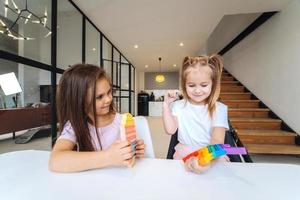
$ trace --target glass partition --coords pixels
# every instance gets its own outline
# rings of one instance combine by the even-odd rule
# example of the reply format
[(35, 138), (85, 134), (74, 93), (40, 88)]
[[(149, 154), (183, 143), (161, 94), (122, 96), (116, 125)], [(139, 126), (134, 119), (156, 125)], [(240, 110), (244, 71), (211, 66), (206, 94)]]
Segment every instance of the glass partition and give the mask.
[(135, 91), (135, 70), (131, 65), (131, 73), (130, 71), (131, 75), (131, 84), (130, 82), (131, 86), (131, 90), (134, 91)]
[(120, 72), (119, 63), (113, 62), (113, 85), (118, 86), (119, 88), (120, 84), (119, 86), (120, 82)]
[(122, 56), (121, 57), (121, 62), (123, 63), (125, 63), (129, 64), (127, 60)]
[(111, 63), (113, 62), (109, 61), (103, 61), (103, 67), (105, 71), (112, 80), (112, 65), (111, 67), (112, 64)]
[(57, 64), (60, 68), (65, 69), (69, 66), (78, 63), (82, 63), (82, 16), (80, 12), (75, 8), (73, 6), (68, 0), (58, 0), (57, 23)]
[[(40, 1), (37, 5), (37, 1), (33, 0), (23, 1), (25, 0), (14, 0), (15, 5), (11, 1), (7, 1), (7, 5), (10, 9), (3, 9), (6, 1), (0, 1), (0, 49), (17, 55), (31, 59), (48, 64), (52, 63), (51, 62), (51, 0)], [(15, 6), (18, 7), (19, 11), (16, 11)], [(30, 16), (30, 20), (26, 19)]]
[[(0, 119), (1, 123), (0, 128), (0, 153), (18, 150), (30, 149), (51, 150), (51, 108), (50, 104), (51, 92), (51, 72), (14, 62), (0, 59)], [(11, 76), (4, 83), (3, 81), (7, 76)], [(41, 138), (37, 139), (33, 139), (33, 135)], [(32, 137), (31, 141), (29, 137)]]
[(125, 89), (128, 90), (129, 88), (129, 65), (127, 64), (121, 64), (121, 89)]
[(129, 98), (121, 98), (121, 108), (120, 112), (123, 113), (129, 112)]
[(112, 58), (112, 46), (107, 39), (103, 37), (102, 46), (103, 55), (103, 59), (108, 60), (110, 60), (111, 62)]
[[(10, 7), (14, 7), (14, 2), (23, 11), (13, 12), (13, 9), (5, 14), (4, 9), (0, 9), (0, 50), (12, 54), (11, 57), (0, 59), (0, 76), (8, 74), (11, 80), (16, 80), (17, 84), (21, 90), (15, 93), (7, 93), (6, 86), (0, 86), (0, 112), (8, 110), (12, 110), (9, 114), (18, 109), (34, 109), (39, 112), (35, 114), (30, 112), (30, 116), (23, 117), (19, 120), (8, 120), (10, 122), (22, 122), (21, 125), (29, 125), (29, 127), (23, 127), (17, 130), (8, 130), (3, 128), (8, 124), (1, 119), (0, 128), (0, 153), (3, 153), (2, 149), (24, 149), (28, 147), (24, 146), (13, 145), (15, 140), (9, 140), (4, 146), (2, 141), (3, 137), (11, 138), (12, 135), (19, 136), (33, 129), (48, 126), (51, 122), (51, 108), (54, 113), (54, 109), (49, 106), (53, 92), (51, 82), (51, 75), (56, 75), (58, 84), (61, 77), (61, 73), (71, 65), (82, 62), (84, 55), (86, 63), (100, 65), (100, 60), (103, 60), (103, 68), (112, 79), (113, 87), (113, 97), (117, 108), (119, 112), (130, 112), (134, 115), (134, 89), (134, 72), (131, 64), (108, 39), (93, 26), (85, 15), (84, 15), (68, 0), (57, 0), (57, 26), (55, 30), (51, 30), (52, 26), (52, 13), (56, 13), (51, 11), (52, 7), (52, 0), (45, 0), (41, 1), (31, 0), (26, 1), (22, 0), (6, 1), (2, 0), (0, 3), (0, 8), (4, 8), (7, 1)], [(51, 149), (51, 144), (50, 133), (48, 129), (47, 136), (46, 145), (41, 145), (47, 149)], [(37, 108), (41, 106), (46, 106), (47, 111), (42, 113)], [(56, 131), (53, 129), (53, 143), (56, 138)], [(37, 19), (29, 14), (32, 13), (41, 18)], [(31, 125), (32, 122), (38, 122), (43, 124)], [(23, 14), (18, 20), (18, 12)], [(51, 46), (51, 42), (56, 42), (56, 50), (55, 45)], [(83, 22), (85, 22), (85, 30), (83, 30)], [(51, 37), (57, 32), (57, 37)], [(57, 122), (53, 122), (53, 128)], [(28, 10), (25, 10), (27, 1), (27, 7)], [(56, 61), (51, 60), (56, 57)], [(39, 118), (43, 122), (37, 121)], [(9, 142), (9, 146), (4, 147)], [(34, 120), (29, 122), (25, 120)], [(9, 27), (9, 31), (5, 28)], [(81, 38), (85, 35), (85, 39)], [(43, 149), (39, 147), (35, 149)], [(14, 126), (19, 126), (15, 123)], [(2, 117), (7, 115), (0, 115)]]
[(131, 92), (131, 112), (134, 116), (135, 114), (135, 92)]
[(86, 21), (86, 49), (85, 47), (86, 53), (86, 63), (87, 63), (95, 65), (100, 66), (100, 34), (94, 26), (87, 20)]
[(114, 58), (113, 61), (118, 62), (120, 62), (120, 55), (119, 51), (116, 50), (118, 49), (113, 48), (113, 54)]

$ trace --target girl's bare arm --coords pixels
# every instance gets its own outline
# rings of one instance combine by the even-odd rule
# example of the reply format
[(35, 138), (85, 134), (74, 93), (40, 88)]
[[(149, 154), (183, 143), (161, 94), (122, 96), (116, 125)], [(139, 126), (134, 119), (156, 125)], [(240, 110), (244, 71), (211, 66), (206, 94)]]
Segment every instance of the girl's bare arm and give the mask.
[(108, 167), (108, 166), (129, 165), (128, 161), (133, 155), (130, 147), (128, 141), (120, 142), (116, 142), (107, 150), (101, 151), (85, 152), (81, 152), (73, 151), (75, 144), (71, 141), (62, 139), (57, 141), (54, 147), (50, 156), (49, 163), (49, 170), (57, 172), (75, 172), (87, 170), (92, 169)]

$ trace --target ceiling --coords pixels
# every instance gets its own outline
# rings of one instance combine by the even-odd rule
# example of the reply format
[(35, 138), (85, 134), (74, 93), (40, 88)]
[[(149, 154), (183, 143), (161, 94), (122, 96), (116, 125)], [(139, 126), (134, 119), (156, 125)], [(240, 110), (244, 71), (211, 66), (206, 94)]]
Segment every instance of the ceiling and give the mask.
[[(158, 57), (162, 57), (162, 71), (177, 71), (185, 55), (197, 55), (203, 45), (220, 21), (224, 15), (252, 13), (260, 13), (270, 11), (278, 11), (284, 8), (284, 6), (292, 0), (83, 0), (72, 0), (128, 59), (139, 71), (159, 71)], [(140, 46), (135, 50), (134, 45)], [(182, 42), (185, 46), (178, 46)], [(173, 67), (174, 63), (178, 67)], [(145, 65), (150, 66), (145, 69)]]

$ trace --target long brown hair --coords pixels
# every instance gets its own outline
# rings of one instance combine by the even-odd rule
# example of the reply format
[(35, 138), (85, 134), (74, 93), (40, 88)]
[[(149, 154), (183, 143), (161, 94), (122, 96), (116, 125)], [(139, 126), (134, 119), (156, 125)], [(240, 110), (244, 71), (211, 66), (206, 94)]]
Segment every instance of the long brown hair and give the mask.
[(216, 54), (212, 54), (211, 56), (203, 55), (195, 57), (185, 57), (183, 63), (181, 71), (181, 85), (183, 93), (184, 98), (187, 99), (189, 98), (186, 91), (186, 79), (188, 72), (188, 68), (189, 70), (192, 66), (194, 68), (199, 67), (203, 67), (208, 66), (212, 71), (211, 75), (212, 85), (211, 93), (207, 99), (205, 101), (206, 104), (208, 104), (208, 109), (210, 117), (212, 117), (215, 110), (215, 105), (219, 97), (220, 93), (220, 88), (221, 76), (223, 68), (223, 61), (222, 57)]
[[(95, 147), (93, 144), (89, 130), (88, 122), (98, 121), (96, 120), (90, 119), (88, 115), (88, 111), (92, 108), (94, 119), (96, 119), (96, 99), (95, 95), (96, 87), (96, 83), (98, 79), (102, 79), (104, 78), (111, 84), (110, 78), (106, 74), (104, 70), (100, 67), (88, 64), (75, 64), (65, 71), (62, 76), (59, 83), (57, 91), (57, 107), (59, 126), (60, 134), (68, 120), (70, 122), (76, 136), (78, 144), (77, 144), (80, 151), (94, 151)], [(110, 106), (109, 112), (112, 113), (116, 112), (115, 106), (112, 102)], [(87, 101), (88, 90), (92, 90), (92, 98), (90, 102)], [(100, 147), (101, 149), (101, 142), (98, 136), (97, 124), (94, 124)]]

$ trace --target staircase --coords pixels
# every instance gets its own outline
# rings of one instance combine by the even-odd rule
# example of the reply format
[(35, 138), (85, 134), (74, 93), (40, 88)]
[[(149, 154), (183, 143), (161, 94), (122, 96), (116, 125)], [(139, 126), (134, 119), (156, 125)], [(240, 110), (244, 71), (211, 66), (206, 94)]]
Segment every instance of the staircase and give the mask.
[(295, 140), (296, 134), (283, 129), (283, 124), (282, 120), (270, 117), (272, 112), (267, 108), (260, 107), (262, 104), (260, 100), (254, 99), (252, 94), (246, 90), (247, 89), (226, 71), (222, 73), (220, 101), (227, 105), (229, 110), (229, 118), (233, 127), (237, 132), (239, 138), (250, 154), (270, 154), (293, 155), (300, 155), (300, 146), (295, 145)]

